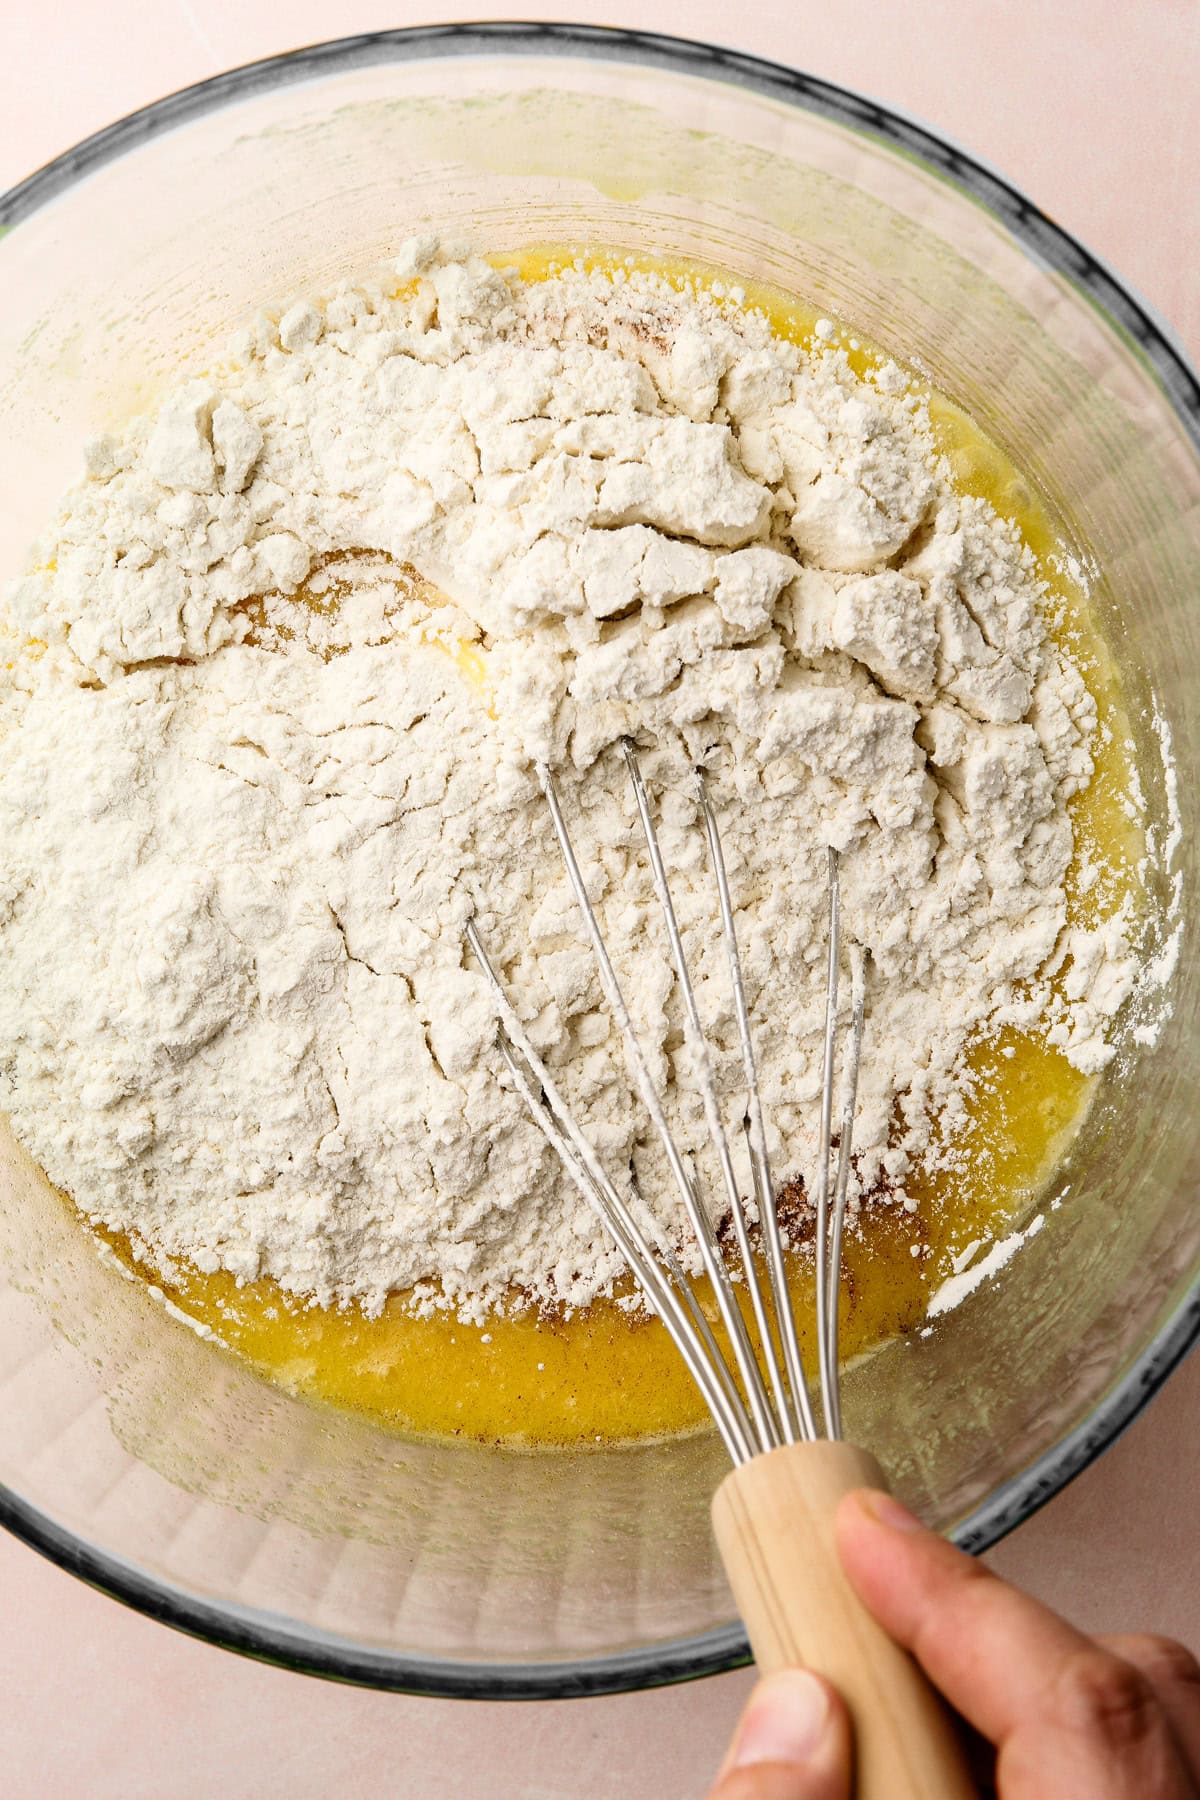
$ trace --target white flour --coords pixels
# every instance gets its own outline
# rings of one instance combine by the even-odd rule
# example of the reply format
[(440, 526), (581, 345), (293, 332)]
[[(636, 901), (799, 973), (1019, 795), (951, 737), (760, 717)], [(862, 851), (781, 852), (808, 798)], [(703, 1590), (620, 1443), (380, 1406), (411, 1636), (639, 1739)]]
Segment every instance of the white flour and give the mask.
[[(0, 703), (0, 1101), (28, 1149), (87, 1212), (156, 1252), (373, 1310), (396, 1287), (477, 1316), (515, 1287), (544, 1302), (584, 1303), (612, 1280), (619, 1263), (501, 1076), (490, 1003), (461, 936), (474, 912), (529, 1030), (609, 1164), (665, 1213), (674, 1207), (666, 1169), (632, 1093), (529, 766), (536, 755), (559, 766), (588, 880), (683, 1145), (715, 1197), (701, 1104), (671, 1080), (682, 1045), (680, 1009), (615, 739), (640, 737), (687, 946), (734, 1126), (743, 1106), (733, 1016), (688, 771), (705, 763), (725, 837), (777, 1173), (812, 1174), (824, 999), (825, 846), (841, 850), (845, 933), (868, 950), (867, 1048), (859, 1101), (857, 1197), (883, 1182), (895, 1201), (937, 1118), (963, 1108), (957, 1075), (965, 1043), (983, 1025), (1046, 1023), (1080, 1070), (1106, 1063), (1105, 1030), (1136, 974), (1124, 918), (1069, 936), (1063, 883), (1073, 848), (1065, 801), (1090, 778), (1095, 707), (1079, 674), (1046, 636), (1030, 554), (986, 504), (957, 497), (932, 450), (923, 407), (894, 367), (860, 381), (835, 349), (807, 354), (773, 340), (764, 320), (648, 277), (564, 276), (533, 288), (423, 241), (407, 247), (392, 281), (363, 282), (256, 324), (224, 368), (89, 452), (89, 478), (68, 495), (37, 569), (10, 594), (16, 672)], [(1065, 997), (1051, 1004), (1047, 973), (1066, 964)], [(402, 575), (409, 563), (455, 603)], [(311, 576), (311, 604), (289, 598)]]

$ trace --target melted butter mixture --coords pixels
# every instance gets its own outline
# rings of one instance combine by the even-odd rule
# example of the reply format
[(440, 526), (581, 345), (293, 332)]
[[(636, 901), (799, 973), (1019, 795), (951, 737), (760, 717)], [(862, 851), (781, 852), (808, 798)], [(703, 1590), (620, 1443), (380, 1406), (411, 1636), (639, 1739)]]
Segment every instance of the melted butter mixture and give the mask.
[[(233, 1276), (176, 1265), (169, 1279), (137, 1262), (127, 1242), (102, 1234), (121, 1260), (229, 1349), (289, 1391), (365, 1413), (378, 1423), (409, 1434), (455, 1435), (545, 1448), (673, 1434), (703, 1427), (708, 1414), (662, 1325), (604, 1299), (571, 1317), (497, 1316), (480, 1328), (450, 1318), (416, 1319), (397, 1293), (376, 1319), (307, 1305), (266, 1280), (240, 1286)], [(1085, 1116), (1096, 1083), (1038, 1040), (1011, 1031), (974, 1047), (967, 1060), (975, 1091), (952, 1170), (909, 1180), (915, 1214), (894, 1205), (870, 1206), (844, 1246), (841, 1354), (846, 1361), (921, 1323), (929, 1297), (952, 1271), (955, 1256), (974, 1240), (997, 1236), (1029, 1212)], [(1081, 593), (1067, 575), (1061, 542), (1046, 511), (1016, 468), (967, 416), (941, 395), (929, 395), (931, 418), (960, 490), (986, 498), (1018, 526), (1040, 562), (1055, 634), (1080, 666), (1099, 706), (1095, 777), (1070, 805), (1077, 846), (1068, 888), (1070, 918), (1084, 925), (1137, 889), (1143, 835), (1130, 818), (1131, 740), (1114, 667)], [(779, 336), (803, 344), (811, 339), (817, 313), (780, 291), (743, 281), (746, 303), (765, 311)], [(814, 1298), (811, 1252), (790, 1258), (796, 1313), (808, 1367), (815, 1368)], [(486, 651), (477, 643), (442, 646), (487, 703)], [(492, 259), (531, 281), (545, 278), (565, 254), (548, 250)], [(680, 283), (731, 280), (714, 270), (631, 259)], [(336, 583), (306, 597), (317, 611), (337, 605)], [(872, 351), (851, 342), (850, 355), (860, 373), (871, 365)]]

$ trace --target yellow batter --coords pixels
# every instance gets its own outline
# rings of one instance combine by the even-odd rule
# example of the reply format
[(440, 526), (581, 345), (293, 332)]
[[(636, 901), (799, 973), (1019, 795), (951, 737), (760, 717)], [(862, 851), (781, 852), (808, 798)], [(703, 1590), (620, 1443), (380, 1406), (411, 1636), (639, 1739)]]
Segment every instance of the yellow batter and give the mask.
[[(613, 1301), (600, 1301), (571, 1318), (495, 1317), (484, 1327), (410, 1317), (402, 1294), (394, 1295), (378, 1319), (304, 1305), (267, 1280), (240, 1286), (232, 1275), (184, 1269), (168, 1282), (157, 1270), (149, 1277), (177, 1307), (213, 1330), (227, 1348), (291, 1391), (362, 1411), (389, 1428), (425, 1434), (452, 1434), (538, 1446), (573, 1445), (687, 1431), (708, 1417), (679, 1357), (658, 1322), (628, 1315)], [(969, 1059), (979, 1089), (963, 1142), (970, 1152), (965, 1172), (908, 1180), (915, 1215), (893, 1205), (868, 1211), (863, 1235), (848, 1239), (843, 1270), (842, 1353), (846, 1359), (922, 1322), (929, 1296), (951, 1272), (954, 1256), (973, 1239), (1002, 1234), (1007, 1222), (1028, 1212), (1086, 1113), (1096, 1079), (1077, 1074), (1059, 1053), (1024, 1035), (1010, 1034), (976, 1047)], [(1076, 838), (1075, 874), (1085, 859), (1105, 872), (1086, 894), (1068, 878), (1071, 922), (1086, 924), (1136, 888), (1142, 837), (1122, 806), (1131, 783), (1130, 738), (1112, 662), (1079, 592), (1067, 577), (1053, 524), (1010, 460), (951, 402), (931, 394), (929, 410), (958, 485), (1018, 524), (1051, 591), (1056, 631), (1087, 679), (1100, 711), (1095, 778), (1070, 805)], [(780, 292), (743, 282), (749, 303), (766, 311), (777, 334), (802, 344), (812, 336), (815, 312)], [(814, 1359), (811, 1257), (791, 1259), (797, 1314), (810, 1367)], [(492, 259), (531, 280), (542, 279), (563, 255), (547, 251)], [(464, 678), (487, 694), (486, 654), (466, 643), (453, 652)], [(638, 260), (638, 266), (710, 285), (714, 272)], [(107, 1238), (124, 1261), (144, 1273), (123, 1241)], [(859, 370), (869, 365), (869, 350), (853, 353)]]

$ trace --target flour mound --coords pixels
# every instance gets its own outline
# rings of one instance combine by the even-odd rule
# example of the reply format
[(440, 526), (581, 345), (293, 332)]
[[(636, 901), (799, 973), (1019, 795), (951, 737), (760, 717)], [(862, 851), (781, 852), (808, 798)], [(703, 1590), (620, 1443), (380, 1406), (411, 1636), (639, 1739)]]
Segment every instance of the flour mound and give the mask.
[(1046, 970), (1074, 956), (1067, 998), (1054, 1003), (1054, 1038), (1080, 1070), (1097, 1069), (1136, 966), (1119, 917), (1067, 948), (1068, 799), (1090, 780), (1095, 707), (1079, 673), (1047, 636), (1031, 554), (986, 504), (956, 493), (907, 378), (890, 365), (860, 379), (841, 350), (778, 342), (762, 317), (649, 275), (567, 272), (532, 286), (423, 239), (386, 272), (254, 323), (216, 374), (180, 386), (153, 415), (94, 445), (30, 576), (8, 595), (14, 672), (0, 699), (0, 1102), (33, 1155), (86, 1212), (148, 1251), (373, 1311), (393, 1289), (477, 1317), (518, 1290), (544, 1304), (582, 1305), (612, 1282), (620, 1263), (514, 1095), (495, 1047), (495, 1012), (462, 938), (474, 915), (531, 1036), (611, 1170), (672, 1225), (679, 1215), (668, 1171), (630, 1084), (531, 769), (540, 757), (557, 769), (585, 874), (678, 1137), (705, 1195), (718, 1196), (701, 1104), (687, 1081), (680, 1005), (617, 740), (642, 744), (683, 934), (736, 1145), (743, 1105), (737, 1034), (690, 772), (704, 766), (724, 835), (776, 1173), (812, 1180), (821, 1071), (828, 845), (841, 851), (844, 938), (867, 952), (868, 1008), (853, 1204), (933, 1155), (935, 1121), (960, 1108), (963, 1047), (982, 1026), (1036, 1025), (1049, 1006)]

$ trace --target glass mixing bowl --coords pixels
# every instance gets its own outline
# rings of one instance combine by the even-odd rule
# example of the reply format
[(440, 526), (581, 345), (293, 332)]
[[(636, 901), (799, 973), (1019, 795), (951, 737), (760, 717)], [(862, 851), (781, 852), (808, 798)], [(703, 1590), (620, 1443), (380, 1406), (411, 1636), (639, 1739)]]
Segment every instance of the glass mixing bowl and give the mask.
[[(1179, 768), (1184, 879), (1193, 881), (1200, 768), (1195, 685), (1200, 667), (1200, 392), (1172, 337), (1108, 271), (993, 173), (907, 119), (791, 71), (696, 43), (585, 28), (520, 25), (412, 30), (318, 47), (238, 71), (165, 100), (89, 140), (0, 201), (0, 495), (0, 578), (20, 571), (31, 538), (78, 467), (83, 440), (143, 407), (186, 366), (200, 366), (250, 309), (384, 258), (411, 231), (433, 227), (500, 251), (543, 240), (632, 247), (704, 259), (807, 295), (922, 371), (980, 420), (1035, 483), (1097, 575), (1096, 608), (1123, 673), (1154, 817), (1167, 806), (1156, 718), (1169, 721)], [(75, 1573), (155, 1616), (222, 1644), (312, 1672), (418, 1692), (496, 1697), (594, 1693), (694, 1676), (738, 1664), (747, 1651), (710, 1538), (707, 1504), (724, 1466), (715, 1438), (553, 1455), (396, 1440), (361, 1420), (293, 1400), (201, 1341), (98, 1255), (11, 1140), (0, 1135), (0, 1475), (7, 1526)], [(877, 1451), (906, 1500), (968, 1547), (980, 1549), (1031, 1512), (1112, 1440), (1183, 1353), (1200, 1326), (1200, 1153), (1193, 1118), (1200, 1053), (1199, 954), (1193, 917), (1178, 970), (1175, 1013), (1156, 1048), (1126, 1043), (1062, 1175), (1074, 1193), (1004, 1272), (924, 1336), (896, 1342), (845, 1378), (847, 1430)]]

